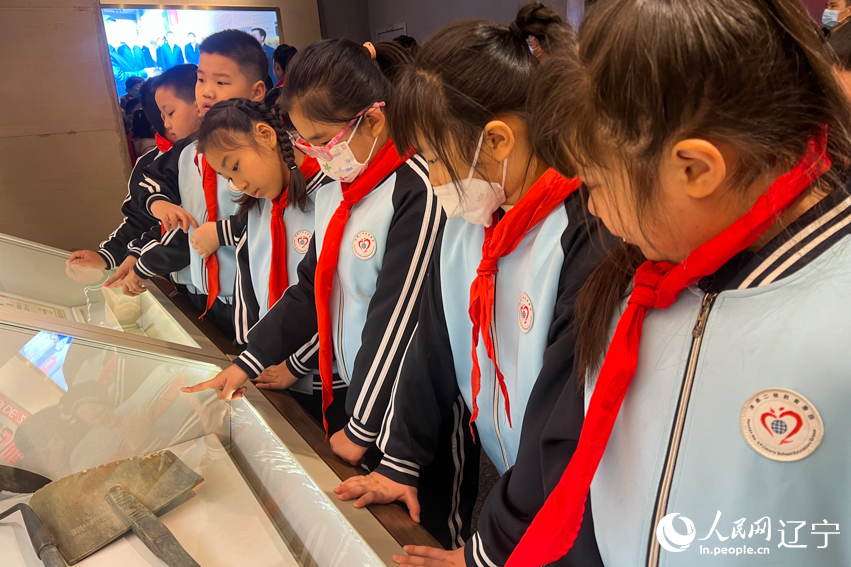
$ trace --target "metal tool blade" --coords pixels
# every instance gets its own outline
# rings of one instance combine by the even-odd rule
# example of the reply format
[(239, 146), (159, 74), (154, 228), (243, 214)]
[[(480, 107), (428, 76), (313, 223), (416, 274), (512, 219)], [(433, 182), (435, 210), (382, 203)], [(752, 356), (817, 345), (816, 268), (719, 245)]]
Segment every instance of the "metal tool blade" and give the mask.
[(32, 493), (49, 484), (51, 480), (41, 475), (25, 470), (0, 464), (0, 491), (4, 491), (16, 493)]
[(129, 528), (125, 519), (118, 516), (104, 497), (112, 487), (119, 485), (155, 514), (173, 503), (181, 501), (189, 491), (204, 479), (182, 462), (171, 451), (165, 450), (150, 454), (105, 464), (55, 481), (36, 492), (29, 504), (56, 539), (60, 550), (71, 566), (123, 535)]
[(170, 567), (201, 567), (198, 563), (193, 559), (163, 522), (120, 486), (115, 486), (107, 492), (106, 499), (116, 512), (125, 519), (134, 533), (153, 553)]

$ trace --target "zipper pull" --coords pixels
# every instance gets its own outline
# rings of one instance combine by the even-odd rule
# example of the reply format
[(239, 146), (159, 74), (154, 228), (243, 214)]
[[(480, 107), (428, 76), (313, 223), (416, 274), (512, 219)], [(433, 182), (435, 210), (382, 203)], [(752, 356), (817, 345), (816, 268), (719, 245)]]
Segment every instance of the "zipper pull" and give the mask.
[(717, 293), (708, 293), (704, 295), (701, 309), (698, 316), (696, 323), (693, 329), (693, 337), (697, 338), (701, 336), (704, 330), (709, 313), (717, 296)]

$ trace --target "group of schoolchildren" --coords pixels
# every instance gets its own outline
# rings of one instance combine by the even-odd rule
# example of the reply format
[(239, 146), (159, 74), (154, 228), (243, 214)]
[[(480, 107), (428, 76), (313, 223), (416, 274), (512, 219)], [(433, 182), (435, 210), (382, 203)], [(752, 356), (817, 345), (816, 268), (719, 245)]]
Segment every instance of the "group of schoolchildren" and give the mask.
[[(709, 546), (770, 546), (770, 556), (752, 564), (842, 565), (851, 557), (848, 538), (817, 535), (816, 522), (843, 527), (851, 517), (851, 455), (844, 440), (851, 427), (850, 329), (851, 234), (851, 110), (832, 71), (829, 49), (798, 0), (598, 0), (588, 10), (576, 35), (556, 11), (538, 2), (526, 3), (509, 25), (483, 20), (459, 20), (437, 31), (413, 56), (396, 42), (316, 41), (289, 61), (277, 97), (264, 103), (267, 59), (255, 38), (234, 29), (212, 35), (201, 44), (199, 65), (174, 67), (141, 90), (142, 105), (158, 133), (156, 147), (137, 161), (122, 209), (125, 220), (97, 251), (78, 251), (69, 261), (118, 271), (108, 284), (138, 295), (152, 276), (165, 276), (243, 350), (230, 368), (184, 392), (214, 388), (222, 399), (240, 398), (249, 379), (260, 389), (287, 389), (326, 429), (335, 455), (371, 472), (345, 481), (334, 492), (357, 507), (400, 500), (446, 549), (411, 546), (393, 560), (402, 565), (512, 567), (547, 565), (626, 567), (735, 565), (736, 555), (704, 555), (694, 538), (708, 532)], [(486, 499), (473, 534), (469, 525), (477, 495), (480, 447), (502, 475)], [(768, 530), (752, 530), (769, 517)]]

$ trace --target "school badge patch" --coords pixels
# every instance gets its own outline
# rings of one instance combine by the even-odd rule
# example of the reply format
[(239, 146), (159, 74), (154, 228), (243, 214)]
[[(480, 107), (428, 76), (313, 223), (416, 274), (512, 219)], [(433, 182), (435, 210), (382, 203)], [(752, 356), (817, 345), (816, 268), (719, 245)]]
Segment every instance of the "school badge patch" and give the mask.
[(311, 231), (304, 230), (300, 230), (295, 233), (293, 237), (292, 244), (295, 251), (300, 254), (304, 254), (307, 252), (312, 235)]
[(365, 260), (372, 258), (375, 255), (377, 247), (377, 243), (375, 238), (370, 231), (361, 231), (355, 236), (353, 244), (353, 251), (356, 257), (360, 259)]
[(520, 294), (518, 309), (518, 323), (521, 330), (524, 334), (528, 333), (531, 329), (534, 321), (534, 316), (532, 304), (530, 297), (524, 292)]
[(743, 436), (749, 445), (760, 454), (772, 460), (787, 462), (800, 460), (812, 454), (821, 443), (824, 433), (824, 425), (819, 413), (809, 400), (794, 391), (781, 388), (772, 388), (759, 391), (748, 399), (742, 407), (740, 425)]

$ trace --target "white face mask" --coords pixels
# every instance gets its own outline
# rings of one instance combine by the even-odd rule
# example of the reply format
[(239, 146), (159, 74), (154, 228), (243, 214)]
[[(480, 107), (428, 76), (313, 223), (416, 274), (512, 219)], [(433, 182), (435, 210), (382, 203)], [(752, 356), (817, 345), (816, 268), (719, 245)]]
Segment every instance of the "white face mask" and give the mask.
[(460, 215), (470, 223), (489, 227), (493, 221), (493, 214), (502, 204), (505, 200), (504, 186), (507, 172), (507, 158), (503, 162), (502, 183), (495, 183), (473, 177), (483, 141), (484, 132), (480, 137), (471, 168), (467, 179), (460, 182), (460, 187), (456, 187), (454, 183), (450, 183), (434, 187), (434, 192), (449, 219)]
[(839, 18), (840, 10), (824, 10), (822, 16), (822, 23), (826, 29), (832, 29), (836, 27), (839, 23)]
[(336, 143), (330, 150), (332, 159), (329, 161), (317, 158), (321, 166), (321, 170), (330, 177), (345, 183), (351, 183), (366, 169), (377, 142), (377, 136), (364, 163), (358, 162), (353, 152), (349, 147), (349, 143), (358, 128), (363, 117), (361, 115), (348, 140)]

